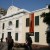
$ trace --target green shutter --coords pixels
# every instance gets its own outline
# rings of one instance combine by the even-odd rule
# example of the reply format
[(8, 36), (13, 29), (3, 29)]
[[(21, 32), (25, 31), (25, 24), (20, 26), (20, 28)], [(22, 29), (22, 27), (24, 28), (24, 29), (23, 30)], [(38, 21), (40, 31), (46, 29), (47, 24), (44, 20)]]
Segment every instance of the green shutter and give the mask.
[(16, 20), (16, 28), (18, 28), (19, 24), (19, 20)]
[(18, 40), (18, 33), (15, 33), (15, 40)]
[(26, 26), (29, 26), (29, 18), (26, 18)]
[(5, 23), (3, 23), (3, 25), (2, 29), (4, 29), (5, 25)]
[(26, 32), (26, 40), (29, 34), (29, 32)]
[(35, 42), (39, 42), (39, 32), (35, 32)]
[(39, 16), (35, 16), (35, 25), (39, 25)]

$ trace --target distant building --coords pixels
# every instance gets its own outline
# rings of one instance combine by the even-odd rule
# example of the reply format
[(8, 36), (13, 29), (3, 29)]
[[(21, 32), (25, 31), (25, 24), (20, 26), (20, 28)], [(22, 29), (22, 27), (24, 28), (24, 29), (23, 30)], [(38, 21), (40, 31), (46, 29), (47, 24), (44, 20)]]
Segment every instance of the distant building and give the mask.
[(12, 37), (16, 43), (25, 43), (26, 38), (27, 34), (30, 34), (33, 42), (33, 44), (46, 45), (48, 45), (46, 41), (46, 36), (45, 31), (46, 33), (47, 26), (44, 22), (43, 24), (43, 17), (42, 19), (40, 15), (42, 14), (40, 13), (47, 12), (45, 13), (49, 12), (48, 8), (45, 8), (34, 11), (30, 12), (24, 9), (20, 9), (20, 8), (14, 6), (10, 6), (7, 11), (6, 15), (1, 17), (0, 20), (0, 38), (3, 37), (4, 38), (3, 41), (5, 41), (5, 38), (8, 36), (12, 36)]

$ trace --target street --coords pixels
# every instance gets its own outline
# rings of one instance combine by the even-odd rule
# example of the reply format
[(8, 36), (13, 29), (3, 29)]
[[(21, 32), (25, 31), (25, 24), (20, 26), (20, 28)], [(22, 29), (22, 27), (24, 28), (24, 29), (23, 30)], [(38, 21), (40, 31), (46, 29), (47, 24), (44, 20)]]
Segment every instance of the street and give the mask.
[[(0, 50), (7, 50), (7, 47), (6, 43), (1, 43), (0, 41)], [(50, 50), (50, 47), (44, 47), (42, 48), (33, 48), (33, 50)], [(19, 47), (21, 48), (13, 47), (13, 50), (25, 50), (24, 46), (23, 48)]]

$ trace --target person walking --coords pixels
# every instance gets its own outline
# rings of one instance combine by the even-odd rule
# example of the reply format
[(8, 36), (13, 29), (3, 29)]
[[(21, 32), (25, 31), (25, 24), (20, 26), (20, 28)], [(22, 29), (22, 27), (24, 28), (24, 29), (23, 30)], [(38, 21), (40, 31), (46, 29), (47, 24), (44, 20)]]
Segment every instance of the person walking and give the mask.
[(32, 50), (32, 40), (30, 36), (30, 33), (26, 38), (26, 40), (27, 50)]
[(3, 43), (3, 38), (1, 38), (0, 46), (0, 50), (2, 50), (4, 46)]
[(12, 36), (8, 38), (8, 50), (12, 50), (12, 48), (14, 44), (14, 39), (13, 41)]

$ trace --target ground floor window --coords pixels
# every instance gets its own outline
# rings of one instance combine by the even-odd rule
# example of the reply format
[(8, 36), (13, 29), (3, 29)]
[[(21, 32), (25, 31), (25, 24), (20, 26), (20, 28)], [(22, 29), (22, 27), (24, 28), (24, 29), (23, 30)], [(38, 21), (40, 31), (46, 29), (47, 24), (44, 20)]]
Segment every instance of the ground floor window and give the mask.
[(39, 42), (39, 32), (35, 32), (35, 42)]
[(4, 33), (2, 33), (2, 38), (4, 38)]
[(18, 41), (18, 33), (15, 33), (15, 40)]
[(29, 34), (29, 32), (26, 32), (26, 38)]
[(49, 43), (50, 45), (50, 31), (47, 31), (46, 34), (46, 39), (47, 43)]

